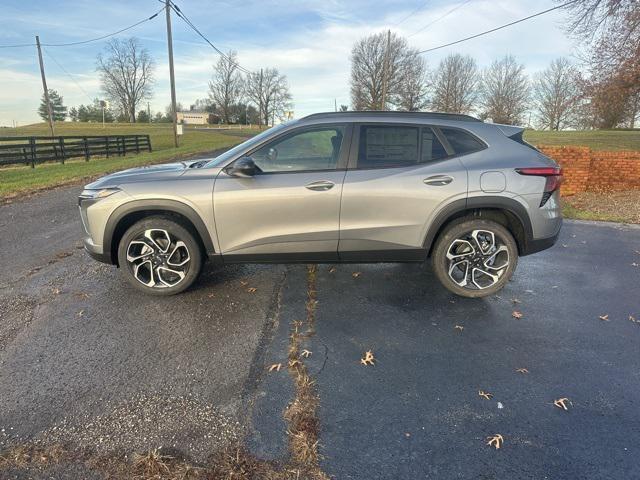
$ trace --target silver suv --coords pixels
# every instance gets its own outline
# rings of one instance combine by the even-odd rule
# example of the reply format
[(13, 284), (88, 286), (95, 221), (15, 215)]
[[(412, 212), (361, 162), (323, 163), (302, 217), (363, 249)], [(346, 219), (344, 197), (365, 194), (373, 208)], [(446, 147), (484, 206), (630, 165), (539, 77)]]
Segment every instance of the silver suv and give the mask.
[(556, 163), (522, 140), (523, 128), (486, 123), (465, 115), (391, 112), (318, 113), (269, 129), (213, 159), (136, 168), (109, 175), (87, 186), (78, 199), (85, 233), (84, 246), (93, 258), (119, 266), (132, 286), (149, 294), (166, 295), (183, 291), (197, 279), (206, 258), (220, 263), (363, 262), (423, 262), (430, 257), (436, 277), (450, 292), (467, 297), (489, 296), (502, 288), (514, 272), (518, 258), (554, 245), (562, 223), (559, 195), (561, 172)]

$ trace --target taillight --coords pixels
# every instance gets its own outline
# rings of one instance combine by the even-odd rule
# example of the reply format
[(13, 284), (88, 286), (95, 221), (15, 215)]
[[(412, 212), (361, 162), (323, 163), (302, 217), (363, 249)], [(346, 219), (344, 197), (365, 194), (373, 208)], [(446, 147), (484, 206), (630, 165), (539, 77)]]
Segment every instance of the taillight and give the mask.
[(530, 167), (526, 168), (517, 168), (516, 170), (520, 175), (539, 176), (546, 177), (546, 181), (543, 195), (541, 200), (540, 207), (544, 206), (553, 193), (555, 191), (559, 188), (562, 180), (562, 169), (559, 167)]

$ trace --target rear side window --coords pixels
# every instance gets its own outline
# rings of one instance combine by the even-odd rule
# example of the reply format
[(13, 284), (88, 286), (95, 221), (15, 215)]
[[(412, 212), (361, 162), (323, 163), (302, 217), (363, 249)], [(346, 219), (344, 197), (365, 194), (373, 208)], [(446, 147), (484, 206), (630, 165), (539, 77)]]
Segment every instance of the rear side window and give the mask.
[(446, 138), (453, 149), (456, 155), (462, 155), (467, 154), (481, 150), (485, 148), (485, 145), (469, 133), (463, 131), (458, 129), (444, 128), (439, 129)]
[(395, 126), (361, 126), (358, 162), (358, 168), (379, 168), (408, 166), (417, 164), (419, 157), (419, 129), (415, 127)]
[(426, 127), (422, 128), (407, 126), (393, 126), (361, 126), (358, 162), (358, 168), (388, 168), (410, 166), (437, 160), (447, 157), (447, 152), (431, 128)]

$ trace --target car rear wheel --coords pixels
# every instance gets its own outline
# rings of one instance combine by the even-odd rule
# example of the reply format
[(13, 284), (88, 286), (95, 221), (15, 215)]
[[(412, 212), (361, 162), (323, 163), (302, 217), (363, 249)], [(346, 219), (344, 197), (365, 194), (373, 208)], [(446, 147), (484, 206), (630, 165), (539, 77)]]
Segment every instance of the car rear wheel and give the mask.
[(464, 218), (453, 222), (440, 234), (432, 253), (432, 261), (435, 274), (442, 284), (453, 293), (464, 297), (475, 298), (489, 296), (502, 289), (511, 277), (517, 265), (518, 255), (517, 245), (511, 233), (503, 226), (493, 221), (476, 218)]
[(200, 273), (203, 258), (200, 246), (194, 235), (185, 227), (170, 217), (160, 216), (152, 216), (139, 221), (127, 230), (119, 243), (118, 256), (120, 268), (128, 282), (136, 289), (152, 295), (172, 295), (182, 292), (194, 282)]

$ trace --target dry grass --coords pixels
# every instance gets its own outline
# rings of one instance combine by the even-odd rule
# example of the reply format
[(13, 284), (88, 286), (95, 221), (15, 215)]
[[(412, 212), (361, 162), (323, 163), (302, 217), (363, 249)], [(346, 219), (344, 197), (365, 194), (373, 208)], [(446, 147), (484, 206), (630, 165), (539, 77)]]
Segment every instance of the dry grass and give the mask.
[(567, 218), (571, 218), (587, 220), (609, 221), (640, 224), (640, 190), (630, 190), (621, 192), (584, 192), (563, 198), (564, 204), (563, 214)]
[(47, 447), (38, 447), (27, 445), (16, 446), (4, 452), (0, 456), (0, 470), (12, 468), (23, 469), (29, 466), (39, 466), (43, 467), (52, 464), (56, 464), (70, 456), (66, 450), (60, 444), (55, 444)]

